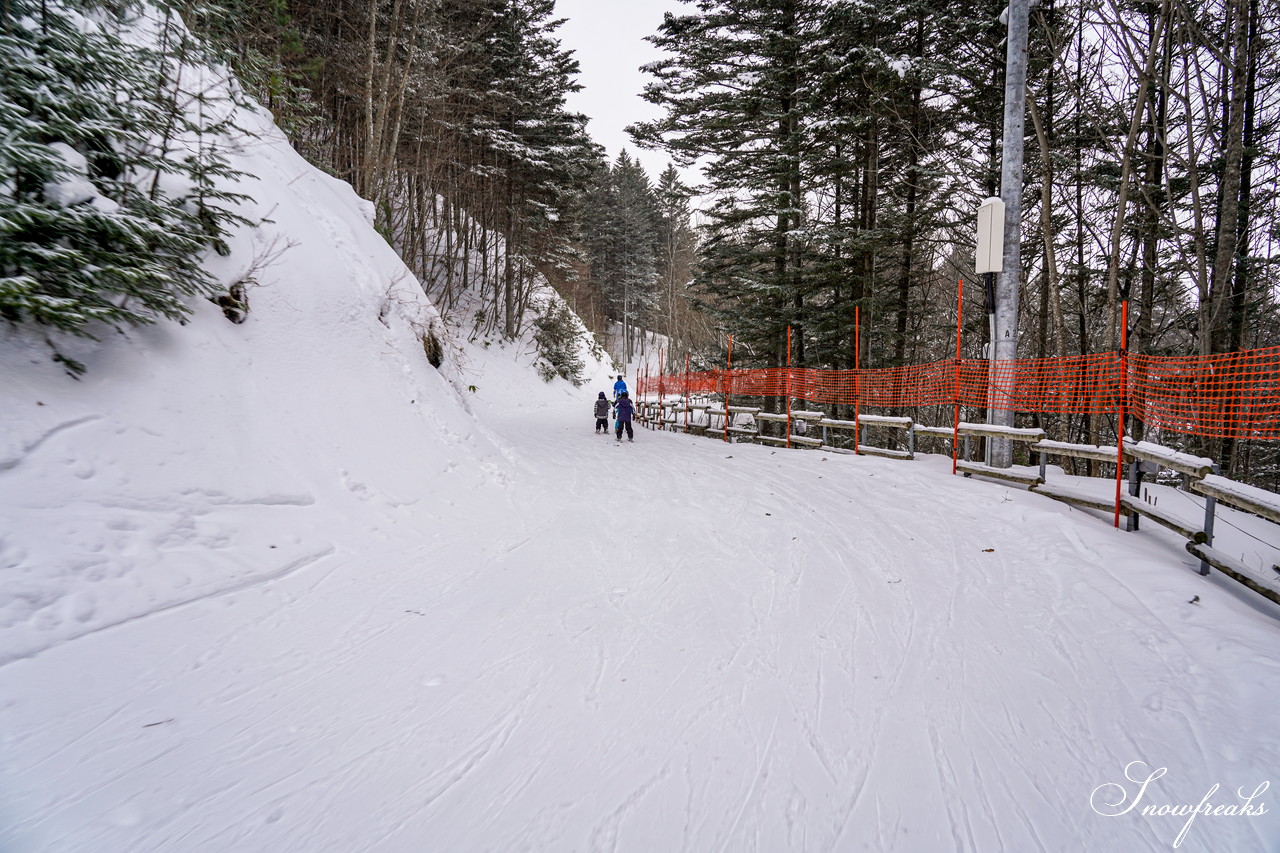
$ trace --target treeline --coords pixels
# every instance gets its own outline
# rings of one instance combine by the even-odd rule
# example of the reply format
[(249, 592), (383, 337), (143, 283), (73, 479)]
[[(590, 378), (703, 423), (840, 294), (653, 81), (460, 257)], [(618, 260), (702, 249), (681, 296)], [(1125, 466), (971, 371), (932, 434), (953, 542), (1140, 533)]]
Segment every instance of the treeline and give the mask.
[[(702, 161), (710, 204), (695, 288), (726, 330), (735, 332), (735, 363), (776, 366), (785, 361), (786, 327), (793, 327), (795, 363), (818, 367), (853, 366), (853, 310), (862, 308), (862, 365), (881, 366), (948, 358), (954, 343), (956, 278), (972, 280), (975, 213), (981, 198), (998, 194), (1005, 66), (1003, 0), (912, 0), (888, 5), (838, 0), (707, 0), (685, 15), (669, 16), (652, 40), (672, 55), (652, 65), (646, 98), (665, 109), (664, 117), (632, 128), (637, 141), (669, 152), (681, 162)], [(1211, 353), (1280, 344), (1276, 312), (1277, 167), (1276, 123), (1280, 115), (1276, 37), (1280, 5), (1274, 0), (1045, 0), (1033, 9), (1028, 98), (1019, 355), (1033, 357), (1095, 352), (1118, 346), (1120, 301), (1130, 300), (1130, 349), (1151, 354)], [(981, 303), (970, 301), (963, 318), (970, 356), (988, 334)], [(1096, 437), (1106, 425), (1082, 418), (1049, 424), (1060, 437)]]
[(632, 319), (677, 334), (688, 312), (675, 294), (688, 282), (690, 238), (686, 192), (671, 175), (656, 190), (636, 163), (625, 156), (612, 165), (585, 131), (586, 117), (567, 109), (566, 96), (577, 89), (577, 60), (559, 43), (553, 0), (334, 0), (324, 3), (289, 3), (282, 0), (224, 0), (217, 9), (193, 3), (191, 11), (202, 32), (227, 48), (238, 72), (308, 159), (347, 181), (375, 205), (377, 227), (393, 242), (441, 308), (484, 332), (515, 336), (526, 322), (537, 276), (546, 276), (597, 333), (632, 309)]
[(669, 165), (653, 185), (639, 163), (624, 150), (615, 161), (598, 171), (584, 199), (581, 227), (582, 265), (577, 282), (566, 285), (574, 310), (596, 329), (610, 320), (622, 324), (627, 341), (614, 343), (617, 352), (625, 345), (628, 355), (638, 352), (638, 336), (646, 329), (669, 336), (673, 353), (712, 348), (719, 338), (710, 316), (694, 311), (687, 293), (696, 256), (696, 238), (691, 222), (690, 189), (683, 184), (675, 168)]

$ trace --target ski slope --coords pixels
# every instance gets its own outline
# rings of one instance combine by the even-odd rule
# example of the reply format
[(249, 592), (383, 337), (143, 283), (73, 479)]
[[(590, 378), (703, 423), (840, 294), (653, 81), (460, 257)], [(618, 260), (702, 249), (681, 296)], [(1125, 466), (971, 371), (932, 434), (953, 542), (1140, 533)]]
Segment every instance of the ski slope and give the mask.
[[(196, 301), (189, 326), (163, 325), (64, 345), (89, 371), (75, 382), (50, 363), (40, 330), (5, 330), (0, 350), (0, 852), (11, 853), (444, 853), (508, 851), (982, 851), (1275, 851), (1280, 845), (1277, 814), (1196, 816), (1142, 815), (1135, 779), (1166, 770), (1141, 792), (1141, 807), (1189, 804), (1238, 805), (1280, 766), (1280, 609), (1219, 578), (1199, 578), (1182, 548), (1159, 531), (1122, 535), (1092, 516), (1017, 489), (951, 477), (940, 458), (903, 462), (779, 450), (641, 430), (631, 445), (591, 433), (590, 399), (613, 384), (600, 364), (586, 388), (537, 381), (528, 337), (504, 344), (449, 325), (369, 221), (370, 204), (296, 155), (264, 110), (242, 110), (235, 123), (251, 133), (222, 138), (257, 227), (241, 229), (208, 268), (224, 285), (252, 280), (248, 321), (232, 326), (211, 303)], [(1271, 561), (1280, 543), (1236, 541), (1228, 524), (1220, 541)], [(423, 349), (432, 336), (445, 356), (436, 370)]]
[[(422, 481), (418, 520), (407, 530), (389, 509), (385, 524), (294, 571), (102, 629), (0, 667), (0, 850), (25, 851), (333, 851), (1117, 851), (1169, 850), (1187, 818), (1097, 813), (1110, 799), (1132, 761), (1168, 770), (1147, 788), (1140, 805), (1198, 803), (1216, 782), (1212, 803), (1238, 803), (1280, 768), (1278, 613), (1227, 584), (1200, 579), (1160, 537), (1122, 535), (1090, 517), (1017, 489), (949, 477), (940, 458), (909, 463), (778, 450), (640, 430), (633, 445), (592, 434), (589, 408), (596, 386), (520, 388), (477, 404), (477, 416), (511, 458), (506, 476), (445, 493)], [(1275, 851), (1280, 817), (1198, 815), (1180, 850)]]

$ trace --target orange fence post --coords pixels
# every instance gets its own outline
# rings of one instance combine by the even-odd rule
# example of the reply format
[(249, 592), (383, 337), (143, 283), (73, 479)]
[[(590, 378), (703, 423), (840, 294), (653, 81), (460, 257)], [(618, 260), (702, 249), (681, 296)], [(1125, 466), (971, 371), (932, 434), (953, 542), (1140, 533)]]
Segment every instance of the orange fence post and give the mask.
[(958, 428), (960, 411), (959, 392), (959, 379), (961, 352), (961, 342), (963, 299), (963, 278), (959, 278), (958, 283), (957, 324), (955, 362), (953, 373), (953, 395), (954, 407), (952, 456), (953, 460), (953, 475), (957, 474), (958, 444)]
[(660, 419), (661, 417), (661, 403), (665, 389), (664, 377), (665, 371), (665, 352), (664, 348), (660, 348), (658, 390), (660, 407), (659, 405)]
[(855, 306), (855, 408), (854, 449), (855, 455), (859, 455), (860, 439), (860, 346), (860, 306)]
[[(653, 374), (649, 370), (649, 363), (647, 360), (640, 372), (644, 374), (644, 386), (645, 396), (653, 393)], [(644, 405), (644, 422), (647, 428), (653, 429), (653, 420), (649, 415), (649, 407)]]
[(732, 357), (733, 335), (730, 333), (728, 342), (727, 359), (727, 364), (724, 381), (723, 405), (725, 409), (723, 441), (728, 442), (728, 428), (730, 415), (729, 412), (729, 391), (731, 379), (731, 363)]
[(1121, 496), (1121, 477), (1124, 466), (1123, 452), (1125, 427), (1124, 423), (1128, 390), (1127, 375), (1127, 319), (1128, 299), (1122, 301), (1122, 313), (1121, 344), (1119, 355), (1120, 384), (1119, 395), (1117, 434), (1117, 454), (1115, 488), (1114, 527), (1119, 528), (1120, 524)]
[(791, 326), (787, 326), (787, 371), (786, 394), (787, 415), (786, 428), (787, 432), (786, 443), (787, 448), (791, 447), (791, 392), (792, 381), (791, 376), (791, 337), (792, 333)]
[(686, 356), (686, 364), (684, 390), (684, 398), (686, 403), (685, 416), (685, 429), (686, 435), (689, 431), (690, 400), (689, 379), (689, 354), (687, 351)]

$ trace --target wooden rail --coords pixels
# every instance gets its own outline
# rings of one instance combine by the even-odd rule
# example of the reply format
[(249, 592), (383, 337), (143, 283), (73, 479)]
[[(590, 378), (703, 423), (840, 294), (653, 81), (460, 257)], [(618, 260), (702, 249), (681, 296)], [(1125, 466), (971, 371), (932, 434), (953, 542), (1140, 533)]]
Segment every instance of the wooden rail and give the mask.
[[(1078, 507), (1101, 512), (1123, 511), (1128, 520), (1126, 530), (1137, 531), (1141, 517), (1157, 523), (1187, 540), (1185, 549), (1201, 561), (1201, 575), (1213, 568), (1280, 605), (1280, 578), (1273, 578), (1213, 547), (1216, 505), (1218, 500), (1280, 526), (1280, 495), (1219, 476), (1213, 461), (1148, 442), (1124, 441), (1123, 459), (1130, 467), (1129, 492), (1117, 502), (1066, 486), (1046, 483), (1048, 456), (1081, 458), (1117, 465), (1117, 448), (1049, 440), (1039, 428), (1017, 428), (975, 423), (959, 423), (957, 427), (927, 426), (901, 416), (860, 415), (857, 421), (828, 418), (822, 411), (792, 410), (789, 415), (762, 411), (759, 407), (718, 405), (712, 402), (694, 402), (681, 399), (640, 402), (639, 410), (658, 427), (682, 428), (682, 414), (697, 412), (706, 421), (683, 424), (685, 431), (711, 435), (747, 438), (765, 445), (820, 449), (830, 453), (871, 455), (898, 460), (913, 460), (916, 436), (953, 440), (958, 435), (964, 438), (963, 460), (955, 469), (967, 477), (991, 478), (1022, 485), (1038, 495)], [(1204, 523), (1196, 524), (1139, 499), (1142, 476), (1164, 469), (1184, 475), (1189, 490), (1205, 497)], [(1039, 458), (1039, 474), (1021, 468), (994, 468), (970, 459), (970, 442), (974, 437), (1007, 439), (1028, 444)], [(828, 430), (852, 431), (859, 436), (868, 427), (900, 429), (907, 433), (907, 450), (879, 447), (857, 442), (856, 449), (833, 446), (827, 442)], [(792, 423), (798, 421), (823, 429), (823, 439), (796, 434), (789, 437), (762, 435), (759, 428), (762, 423)], [(711, 419), (750, 416), (751, 426), (730, 423), (714, 426)]]
[(1211, 474), (1191, 484), (1191, 489), (1205, 496), (1230, 504), (1235, 507), (1262, 517), (1276, 524), (1280, 524), (1280, 495), (1233, 481), (1215, 474)]

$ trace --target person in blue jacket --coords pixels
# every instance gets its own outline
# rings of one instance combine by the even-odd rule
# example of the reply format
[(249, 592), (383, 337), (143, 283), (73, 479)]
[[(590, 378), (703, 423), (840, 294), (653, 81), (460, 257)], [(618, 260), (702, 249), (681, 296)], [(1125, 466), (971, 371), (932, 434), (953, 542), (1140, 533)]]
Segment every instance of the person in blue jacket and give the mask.
[(627, 393), (628, 389), (622, 375), (618, 375), (615, 383), (613, 387), (615, 404), (619, 397), (624, 395)]
[(617, 441), (621, 441), (624, 427), (629, 441), (633, 441), (634, 437), (632, 425), (632, 417), (634, 413), (634, 406), (626, 390), (622, 390), (616, 403), (615, 408), (617, 418), (615, 432)]

